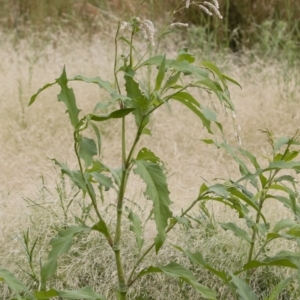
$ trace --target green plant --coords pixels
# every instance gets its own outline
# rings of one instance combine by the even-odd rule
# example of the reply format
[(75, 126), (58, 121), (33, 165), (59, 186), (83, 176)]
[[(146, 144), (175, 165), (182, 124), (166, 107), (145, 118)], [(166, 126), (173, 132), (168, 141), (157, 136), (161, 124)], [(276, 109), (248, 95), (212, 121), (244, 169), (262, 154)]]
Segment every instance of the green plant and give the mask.
[[(66, 164), (53, 160), (61, 169), (62, 174), (67, 176), (90, 202), (87, 213), (76, 218), (77, 225), (68, 226), (66, 220), (72, 199), (65, 205), (63, 187), (57, 189), (64, 217), (64, 227), (50, 242), (51, 249), (46, 261), (42, 261), (39, 275), (32, 264), (36, 241), (30, 246), (28, 232), (24, 234), (23, 239), (32, 277), (38, 284), (37, 288), (26, 287), (7, 270), (0, 269), (0, 281), (5, 281), (14, 293), (13, 299), (50, 299), (56, 297), (63, 299), (106, 299), (103, 295), (96, 293), (89, 285), (75, 291), (54, 289), (51, 280), (55, 275), (59, 261), (59, 257), (69, 251), (76, 237), (84, 236), (94, 231), (103, 236), (114, 255), (118, 278), (117, 299), (126, 299), (128, 290), (143, 277), (149, 274), (160, 273), (179, 280), (180, 284), (187, 283), (197, 290), (201, 297), (208, 299), (218, 299), (215, 291), (199, 283), (191, 271), (174, 261), (166, 265), (151, 265), (140, 270), (141, 263), (153, 249), (157, 255), (165, 243), (169, 232), (174, 229), (177, 224), (181, 224), (188, 229), (191, 221), (206, 226), (208, 236), (213, 235), (217, 221), (211, 216), (203, 203), (210, 201), (218, 201), (238, 211), (240, 216), (244, 218), (252, 231), (252, 237), (247, 237), (247, 232), (233, 223), (221, 223), (224, 230), (231, 230), (250, 243), (247, 262), (242, 270), (234, 270), (230, 273), (212, 267), (199, 252), (193, 252), (175, 245), (173, 246), (184, 253), (194, 265), (200, 265), (219, 277), (231, 289), (233, 294), (239, 293), (242, 299), (250, 299), (247, 295), (255, 295), (248, 286), (254, 269), (273, 264), (268, 261), (255, 261), (265, 250), (267, 243), (262, 244), (256, 253), (261, 232), (266, 233), (267, 223), (262, 211), (265, 201), (269, 196), (268, 190), (279, 186), (281, 182), (276, 176), (279, 170), (289, 167), (298, 170), (299, 163), (292, 161), (298, 152), (290, 151), (290, 147), (297, 144), (296, 136), (290, 139), (285, 138), (273, 146), (275, 167), (271, 162), (269, 168), (261, 169), (253, 155), (240, 147), (236, 150), (250, 159), (256, 169), (256, 173), (251, 173), (245, 163), (236, 154), (234, 149), (225, 143), (215, 145), (227, 150), (239, 164), (243, 177), (239, 180), (210, 186), (202, 184), (198, 197), (178, 216), (172, 213), (164, 163), (151, 150), (144, 147), (137, 151), (141, 136), (151, 134), (149, 123), (152, 113), (164, 105), (170, 105), (174, 99), (196, 114), (208, 132), (214, 134), (212, 124), (222, 133), (222, 126), (217, 120), (215, 113), (197, 101), (193, 95), (193, 90), (202, 89), (216, 96), (227, 110), (234, 112), (227, 85), (228, 81), (237, 84), (234, 80), (224, 74), (213, 63), (205, 61), (197, 64), (195, 58), (185, 48), (180, 50), (175, 58), (168, 58), (164, 55), (147, 56), (150, 48), (142, 55), (136, 50), (135, 41), (136, 35), (141, 31), (149, 40), (150, 44), (154, 44), (154, 30), (152, 22), (134, 17), (126, 22), (119, 22), (115, 40), (114, 84), (97, 77), (89, 78), (79, 75), (69, 79), (64, 68), (60, 77), (54, 82), (45, 85), (30, 100), (30, 106), (42, 91), (56, 84), (62, 88), (57, 99), (66, 105), (73, 131), (74, 149), (78, 164), (78, 170), (70, 170)], [(146, 240), (146, 236), (141, 218), (134, 210), (134, 202), (126, 200), (125, 196), (129, 175), (133, 173), (141, 178), (146, 184), (145, 197), (152, 201), (153, 206), (147, 219), (155, 223), (156, 235), (153, 243)], [(121, 123), (121, 151), (120, 156), (121, 166), (116, 169), (105, 164), (101, 158), (101, 136), (97, 123), (112, 120)], [(111, 99), (106, 103), (98, 102), (93, 112), (80, 116), (73, 89), (69, 88), (68, 82), (79, 81), (95, 84), (109, 93)], [(125, 221), (130, 223), (130, 229), (135, 235), (137, 245), (132, 245), (137, 257), (134, 264), (129, 270), (125, 270), (122, 254), (122, 240)], [(117, 200), (114, 205), (115, 219), (113, 223), (108, 223), (105, 212), (108, 195), (112, 190)], [(135, 136), (132, 142), (127, 137), (127, 125), (133, 115), (136, 126)], [(294, 255), (284, 258), (285, 266), (299, 269)], [(247, 179), (258, 191), (254, 194), (240, 183)], [(201, 210), (200, 218), (192, 216), (191, 211), (199, 202)], [(128, 53), (119, 55), (119, 42), (128, 46)], [(151, 67), (156, 74), (154, 81), (145, 75)], [(130, 39), (122, 34), (122, 29), (130, 29)], [(165, 35), (169, 28), (170, 22), (158, 34)], [(286, 144), (287, 148), (283, 154), (278, 153), (279, 148)], [(236, 276), (246, 272), (246, 282)], [(281, 283), (280, 289), (275, 290), (274, 295), (285, 286), (288, 280)], [(277, 255), (271, 262), (282, 263)], [(256, 214), (253, 221), (250, 214), (251, 208)], [(181, 23), (175, 23), (170, 26), (186, 26)], [(213, 139), (204, 141), (209, 144), (214, 143)], [(177, 6), (176, 12), (185, 7)], [(269, 172), (270, 176), (266, 178), (264, 172)], [(88, 128), (93, 130), (93, 139)], [(261, 186), (255, 181), (259, 178)], [(124, 220), (125, 212), (128, 219)], [(87, 214), (94, 218), (87, 218)], [(292, 237), (297, 236), (289, 232)], [(211, 8), (208, 4), (205, 9)]]

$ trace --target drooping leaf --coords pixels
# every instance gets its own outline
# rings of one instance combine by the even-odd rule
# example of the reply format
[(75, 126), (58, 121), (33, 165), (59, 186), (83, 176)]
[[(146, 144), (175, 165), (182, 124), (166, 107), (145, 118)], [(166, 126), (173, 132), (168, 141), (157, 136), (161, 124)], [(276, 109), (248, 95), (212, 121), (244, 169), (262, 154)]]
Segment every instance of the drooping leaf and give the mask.
[(155, 85), (155, 89), (153, 90), (158, 91), (160, 89), (165, 76), (166, 71), (165, 67), (166, 57), (164, 54), (164, 57), (159, 67), (159, 70), (157, 75)]
[(130, 230), (134, 233), (136, 238), (136, 242), (138, 247), (139, 252), (140, 252), (144, 243), (144, 239), (142, 237), (143, 234), (141, 221), (138, 215), (128, 208), (125, 209), (129, 212), (128, 217), (131, 223), (130, 226)]
[[(53, 160), (57, 166), (61, 167), (61, 172), (64, 174), (68, 175), (75, 185), (78, 186), (85, 194), (87, 191), (86, 182), (83, 177), (81, 172), (79, 171), (71, 171), (65, 164), (61, 163), (60, 163), (55, 159), (53, 159)], [(87, 181), (88, 176), (87, 175), (87, 173), (85, 178)]]
[(186, 282), (194, 287), (200, 294), (203, 298), (211, 300), (216, 299), (217, 295), (215, 291), (198, 283), (192, 272), (188, 270), (182, 266), (174, 262), (171, 262), (171, 263), (165, 266), (161, 267), (154, 267), (152, 266), (148, 268), (141, 271), (137, 277), (138, 278), (139, 278), (148, 274), (153, 273), (163, 273), (168, 276), (172, 278), (180, 279)]
[(80, 299), (93, 300), (105, 300), (107, 299), (103, 296), (95, 292), (89, 285), (78, 290), (69, 290), (59, 291), (57, 290), (58, 295), (64, 299), (69, 299), (76, 300)]
[(280, 137), (274, 144), (273, 153), (274, 155), (282, 146), (287, 144), (290, 140), (290, 138), (286, 136), (284, 136)]
[(273, 232), (277, 233), (282, 230), (288, 228), (290, 228), (296, 224), (293, 220), (289, 219), (283, 219), (281, 220), (275, 224), (274, 229), (273, 227)]
[(209, 131), (207, 132), (212, 133), (210, 126), (211, 125), (211, 121), (208, 119), (206, 117), (201, 109), (201, 108), (200, 104), (196, 101), (192, 95), (186, 92), (180, 92), (173, 95), (172, 94), (172, 99), (176, 100), (180, 102), (190, 109), (193, 112), (200, 118), (204, 126)]
[(226, 89), (227, 87), (226, 83), (224, 79), (223, 75), (220, 70), (216, 65), (211, 62), (207, 61), (203, 61), (202, 64), (203, 66), (212, 72), (219, 78), (222, 83), (224, 88)]
[[(205, 78), (209, 77), (207, 72), (204, 68), (195, 66), (196, 65), (191, 64), (186, 60), (179, 61), (172, 59), (166, 59), (165, 65), (166, 69), (168, 69), (172, 70), (179, 71), (187, 75), (192, 74), (196, 75), (199, 78)], [(165, 56), (159, 55), (150, 58), (137, 67), (139, 68), (144, 66), (153, 65), (160, 66)]]
[(166, 238), (166, 234), (165, 229), (168, 224), (168, 219), (172, 217), (172, 214), (169, 208), (169, 206), (171, 203), (169, 196), (169, 191), (167, 186), (166, 177), (164, 173), (163, 168), (159, 164), (147, 161), (141, 160), (136, 160), (135, 162), (136, 168), (134, 169), (134, 173), (140, 176), (146, 184), (146, 189), (145, 194), (147, 198), (153, 201), (153, 208), (154, 218), (158, 234), (155, 239), (156, 252), (158, 252), (160, 248), (164, 242)]
[(241, 298), (239, 299), (244, 300), (258, 300), (258, 298), (257, 296), (248, 284), (243, 280), (231, 274), (232, 280), (237, 289), (237, 291)]
[(214, 185), (209, 187), (209, 191), (211, 191), (215, 193), (215, 194), (223, 197), (226, 198), (230, 195), (225, 186), (221, 184), (216, 184)]
[(94, 130), (95, 133), (97, 138), (97, 144), (98, 152), (98, 156), (100, 156), (101, 152), (101, 137), (100, 132), (97, 126), (92, 122), (88, 123), (91, 125)]
[(58, 82), (56, 81), (52, 83), (49, 83), (45, 85), (37, 91), (37, 93), (32, 96), (28, 105), (28, 106), (32, 105), (35, 101), (38, 95), (43, 91), (49, 87), (50, 87), (56, 84)]
[(223, 73), (222, 74), (223, 78), (226, 80), (235, 84), (241, 88), (243, 87), (235, 80), (227, 75)]
[(97, 147), (95, 141), (92, 139), (84, 137), (81, 137), (79, 141), (79, 157), (83, 159), (85, 164), (85, 166), (86, 168), (90, 166), (93, 160), (93, 156), (97, 155)]
[(41, 273), (42, 285), (45, 289), (46, 281), (53, 276), (57, 268), (57, 260), (59, 256), (65, 253), (69, 250), (72, 245), (72, 240), (74, 236), (80, 233), (86, 232), (90, 232), (90, 228), (86, 226), (71, 226), (66, 229), (59, 232), (57, 237), (52, 238), (49, 243), (52, 247), (52, 248), (48, 256), (48, 260), (41, 268)]
[(220, 271), (214, 268), (208, 263), (205, 260), (200, 252), (197, 252), (193, 253), (188, 250), (182, 250), (184, 253), (190, 260), (193, 264), (199, 265), (203, 266), (203, 267), (219, 277), (222, 281), (226, 283), (228, 280), (226, 273), (224, 271)]
[(28, 290), (26, 286), (10, 272), (8, 270), (4, 269), (0, 269), (0, 281), (4, 281), (7, 284), (10, 289), (16, 293), (28, 292)]
[(117, 110), (113, 112), (108, 114), (98, 115), (94, 114), (90, 114), (89, 116), (91, 120), (99, 122), (108, 120), (109, 119), (113, 119), (122, 118), (129, 114), (135, 110), (135, 108), (125, 108), (123, 109)]
[(60, 77), (61, 78), (56, 79), (57, 83), (59, 84), (61, 88), (61, 92), (57, 95), (58, 101), (62, 102), (66, 105), (68, 114), (72, 124), (75, 129), (79, 121), (78, 117), (79, 115), (80, 110), (77, 108), (75, 96), (73, 90), (73, 89), (68, 87), (68, 80), (66, 75), (65, 66), (63, 70), (63, 71)]
[(105, 89), (106, 90), (111, 94), (115, 92), (116, 92), (113, 88), (109, 82), (103, 80), (98, 77), (91, 78), (79, 75), (76, 76), (68, 80), (71, 81), (83, 81), (87, 83), (92, 83), (96, 84), (101, 88)]
[(250, 243), (251, 243), (251, 239), (248, 234), (244, 229), (242, 229), (235, 224), (236, 223), (229, 222), (227, 223), (219, 223), (220, 225), (225, 231), (228, 230), (232, 231), (236, 236), (241, 238)]
[(300, 171), (300, 161), (292, 161), (288, 162), (284, 161), (274, 161), (276, 162), (271, 162), (267, 168), (262, 171), (266, 171), (273, 170), (279, 169), (277, 170), (284, 169), (293, 169), (299, 171)]

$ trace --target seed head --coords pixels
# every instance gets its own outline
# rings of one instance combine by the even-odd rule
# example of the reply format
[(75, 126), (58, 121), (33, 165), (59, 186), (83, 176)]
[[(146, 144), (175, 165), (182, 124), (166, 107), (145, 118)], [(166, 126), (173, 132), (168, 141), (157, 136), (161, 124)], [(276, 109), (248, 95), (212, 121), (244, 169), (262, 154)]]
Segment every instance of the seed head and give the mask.
[(186, 9), (188, 9), (190, 5), (190, 0), (186, 0)]
[(148, 39), (152, 46), (154, 46), (155, 45), (154, 40), (154, 34), (155, 30), (152, 21), (148, 20), (145, 20), (140, 22), (139, 27), (144, 37), (144, 38)]
[[(219, 9), (219, 5), (217, 1), (216, 0), (212, 1), (215, 3), (213, 5), (212, 3), (205, 1), (203, 3), (204, 5), (212, 9), (215, 13), (220, 19), (223, 19), (222, 15), (220, 13)], [(217, 2), (217, 6), (216, 4)]]
[(213, 14), (208, 10), (208, 8), (202, 5), (198, 5), (200, 9), (201, 9), (207, 14), (210, 16)]
[(190, 25), (188, 23), (184, 23), (177, 22), (173, 23), (169, 26), (172, 27), (187, 27)]

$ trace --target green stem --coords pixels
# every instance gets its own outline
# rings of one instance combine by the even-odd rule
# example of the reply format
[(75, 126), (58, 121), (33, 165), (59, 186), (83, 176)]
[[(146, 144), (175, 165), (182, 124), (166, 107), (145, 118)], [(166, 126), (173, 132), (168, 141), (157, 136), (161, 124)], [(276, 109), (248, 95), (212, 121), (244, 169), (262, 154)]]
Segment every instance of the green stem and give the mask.
[[(99, 220), (104, 222), (104, 220), (101, 215), (98, 208), (96, 199), (95, 199), (94, 195), (91, 190), (88, 184), (85, 179), (82, 165), (79, 154), (78, 147), (78, 133), (76, 130), (74, 133), (74, 148), (75, 152), (78, 162), (79, 165), (82, 178), (85, 183), (85, 185), (95, 211)], [(109, 233), (108, 232), (107, 240), (110, 246), (113, 247), (113, 241)]]
[[(148, 254), (155, 246), (155, 242), (148, 247), (137, 261), (134, 266), (129, 276), (128, 281), (128, 286), (131, 286), (137, 279), (137, 277), (133, 279), (132, 278), (137, 268), (144, 259)], [(196, 204), (210, 193), (210, 191), (206, 191), (201, 195), (199, 195), (197, 199), (194, 200), (191, 204), (180, 216), (180, 218), (184, 217)], [(166, 230), (166, 233), (170, 232), (178, 222), (175, 218), (174, 221)]]

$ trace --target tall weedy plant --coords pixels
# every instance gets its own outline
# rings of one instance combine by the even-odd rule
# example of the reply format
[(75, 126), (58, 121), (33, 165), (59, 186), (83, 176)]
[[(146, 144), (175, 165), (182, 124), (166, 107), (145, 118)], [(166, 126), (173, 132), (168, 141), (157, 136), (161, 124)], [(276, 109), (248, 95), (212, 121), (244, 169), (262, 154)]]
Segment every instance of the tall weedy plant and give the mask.
[[(76, 218), (80, 224), (64, 227), (50, 242), (51, 249), (46, 261), (41, 264), (40, 273), (34, 272), (34, 279), (38, 289), (33, 291), (26, 287), (7, 270), (0, 269), (0, 280), (5, 281), (14, 293), (16, 299), (50, 299), (57, 296), (63, 299), (106, 299), (103, 295), (96, 292), (89, 285), (78, 290), (59, 290), (51, 286), (51, 278), (55, 275), (59, 257), (70, 249), (75, 235), (88, 234), (95, 231), (104, 236), (114, 255), (118, 278), (117, 299), (126, 300), (128, 291), (142, 277), (152, 273), (161, 273), (187, 283), (196, 289), (204, 299), (217, 299), (217, 292), (199, 283), (192, 272), (174, 261), (166, 265), (150, 266), (140, 269), (141, 264), (153, 249), (158, 254), (165, 242), (170, 231), (179, 223), (185, 223), (189, 212), (200, 202), (212, 200), (224, 203), (239, 212), (247, 221), (252, 231), (251, 238), (233, 223), (220, 224), (226, 230), (230, 230), (250, 243), (248, 259), (244, 268), (230, 274), (215, 269), (204, 260), (200, 253), (192, 253), (175, 245), (180, 250), (195, 264), (202, 265), (220, 278), (231, 287), (234, 295), (239, 294), (242, 299), (248, 299), (247, 294), (250, 289), (248, 285), (252, 274), (251, 270), (261, 266), (278, 265), (281, 259), (259, 262), (255, 260), (262, 254), (265, 247), (273, 238), (281, 237), (278, 230), (295, 225), (290, 223), (274, 232), (273, 236), (267, 236), (257, 253), (258, 237), (267, 227), (262, 211), (263, 204), (268, 197), (270, 189), (280, 189), (288, 193), (288, 189), (282, 188), (281, 181), (291, 181), (290, 177), (277, 178), (277, 170), (288, 166), (298, 170), (299, 163), (289, 163), (297, 155), (290, 151), (290, 146), (296, 143), (296, 138), (281, 140), (274, 147), (274, 154), (284, 143), (288, 145), (284, 154), (274, 158), (274, 162), (266, 169), (261, 169), (254, 156), (240, 148), (241, 153), (250, 159), (257, 171), (254, 175), (227, 144), (216, 144), (229, 152), (239, 164), (243, 177), (240, 181), (210, 186), (202, 185), (199, 194), (179, 216), (174, 215), (170, 208), (171, 201), (163, 161), (150, 149), (139, 146), (140, 136), (151, 133), (149, 123), (152, 113), (164, 105), (176, 101), (197, 115), (208, 132), (213, 134), (212, 124), (222, 132), (222, 126), (217, 120), (215, 113), (200, 103), (193, 95), (193, 90), (203, 89), (217, 97), (223, 106), (234, 114), (234, 109), (227, 86), (227, 82), (238, 83), (221, 72), (217, 66), (207, 61), (195, 64), (195, 57), (185, 49), (180, 49), (176, 58), (168, 58), (166, 54), (151, 56), (150, 48), (154, 46), (156, 36), (153, 23), (149, 20), (142, 20), (138, 17), (133, 17), (128, 21), (119, 21), (115, 37), (114, 84), (99, 77), (89, 78), (79, 75), (68, 79), (65, 68), (60, 77), (53, 82), (45, 85), (31, 98), (29, 105), (33, 104), (40, 93), (49, 87), (58, 84), (61, 90), (57, 97), (66, 107), (73, 130), (74, 151), (78, 161), (78, 169), (72, 170), (64, 163), (53, 160), (78, 188), (90, 201), (97, 219), (96, 223), (88, 224), (87, 219)], [(146, 184), (145, 195), (152, 203), (151, 215), (155, 223), (156, 235), (153, 242), (149, 241), (145, 243), (141, 218), (129, 208), (125, 211), (124, 206), (127, 183), (131, 172), (141, 178)], [(101, 133), (96, 123), (121, 118), (121, 140), (120, 167), (115, 169), (107, 165), (101, 158)], [(82, 81), (95, 84), (108, 92), (110, 99), (107, 103), (98, 102), (91, 113), (81, 116), (73, 90), (67, 84), (73, 81)], [(131, 246), (137, 248), (138, 256), (130, 271), (124, 268), (122, 252), (122, 234), (125, 212), (136, 238), (136, 244)], [(218, 1), (191, 2), (189, 0), (180, 2), (161, 31), (157, 35), (158, 39), (164, 35), (170, 28), (188, 26), (181, 23), (171, 23), (173, 16), (180, 10), (194, 6), (199, 8), (208, 14), (215, 14), (220, 17)], [(115, 191), (117, 196), (114, 229), (107, 221), (106, 216), (101, 208), (105, 194), (109, 190)], [(140, 32), (150, 43), (148, 50), (142, 55), (135, 49), (135, 38)], [(133, 142), (129, 144), (126, 132), (126, 120), (130, 115), (134, 115), (136, 130)], [(28, 233), (24, 236), (26, 251), (31, 263), (35, 244), (30, 249)], [(258, 191), (254, 196), (241, 182), (248, 179)], [(154, 81), (149, 75), (147, 83), (143, 81), (142, 70), (157, 72)], [(127, 53), (119, 53), (119, 43), (125, 43), (128, 47)], [(254, 221), (246, 215), (251, 207), (257, 213)], [(247, 274), (246, 283), (236, 276), (245, 270)], [(86, 134), (88, 127), (95, 132), (95, 140)], [(283, 198), (277, 198), (288, 206), (289, 202)], [(130, 31), (130, 39), (126, 38), (126, 30)], [(264, 172), (269, 172), (269, 178), (264, 176)], [(290, 230), (288, 235), (293, 236), (294, 231)], [(265, 226), (259, 224), (263, 219)], [(214, 140), (205, 140), (207, 144)], [(258, 177), (260, 181), (260, 187), (257, 182)], [(293, 266), (299, 266), (294, 262)]]

